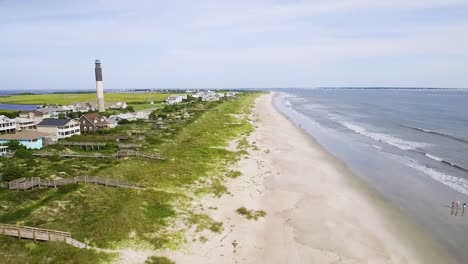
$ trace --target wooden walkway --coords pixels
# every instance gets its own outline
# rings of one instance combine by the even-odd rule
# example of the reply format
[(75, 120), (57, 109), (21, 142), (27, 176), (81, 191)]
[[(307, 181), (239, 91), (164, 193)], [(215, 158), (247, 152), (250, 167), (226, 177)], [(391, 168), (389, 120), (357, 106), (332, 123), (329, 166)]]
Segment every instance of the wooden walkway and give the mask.
[(7, 188), (11, 190), (22, 190), (24, 191), (36, 188), (55, 188), (66, 185), (82, 183), (100, 185), (108, 187), (132, 188), (139, 189), (145, 189), (146, 187), (142, 185), (122, 181), (118, 180), (113, 180), (108, 178), (96, 177), (84, 176), (77, 177), (55, 180), (42, 179), (37, 177), (29, 178), (21, 178), (10, 182), (3, 188)]
[(48, 157), (57, 155), (61, 157), (72, 158), (110, 158), (135, 157), (139, 157), (156, 160), (166, 160), (162, 155), (153, 153), (148, 153), (136, 151), (126, 150), (122, 150), (113, 154), (91, 153), (64, 153), (42, 152), (36, 152), (31, 155), (42, 157)]
[(52, 230), (30, 227), (24, 226), (20, 226), (5, 224), (0, 224), (0, 230), (2, 235), (10, 236), (14, 237), (27, 239), (31, 239), (35, 241), (62, 241), (68, 244), (81, 249), (88, 248), (87, 245), (72, 238), (70, 232), (67, 232)]

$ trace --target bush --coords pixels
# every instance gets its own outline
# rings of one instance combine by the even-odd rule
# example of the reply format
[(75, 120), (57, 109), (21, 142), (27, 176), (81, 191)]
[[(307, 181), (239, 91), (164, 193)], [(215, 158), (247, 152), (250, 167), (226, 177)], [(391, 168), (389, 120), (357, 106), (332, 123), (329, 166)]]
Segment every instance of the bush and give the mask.
[(2, 170), (3, 174), (3, 176), (2, 177), (4, 181), (12, 181), (22, 177), (25, 175), (26, 171), (23, 167), (14, 164), (6, 163)]
[(27, 159), (29, 159), (33, 157), (32, 155), (32, 151), (24, 148), (20, 148), (16, 150), (15, 157)]

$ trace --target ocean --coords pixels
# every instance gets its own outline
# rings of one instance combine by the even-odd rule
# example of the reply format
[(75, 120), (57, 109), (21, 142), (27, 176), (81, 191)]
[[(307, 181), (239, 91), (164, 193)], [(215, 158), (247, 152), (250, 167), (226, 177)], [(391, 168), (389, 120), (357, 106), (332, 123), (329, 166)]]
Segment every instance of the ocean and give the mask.
[(345, 162), (352, 171), (403, 213), (423, 231), (428, 233), (462, 263), (468, 263), (468, 211), (463, 213), (461, 207), (458, 211), (450, 209), (452, 201), (468, 202), (468, 90), (454, 89), (369, 89), (320, 88), (316, 89), (280, 89), (274, 100), (275, 107), (299, 127), (311, 135), (326, 149), (336, 157)]

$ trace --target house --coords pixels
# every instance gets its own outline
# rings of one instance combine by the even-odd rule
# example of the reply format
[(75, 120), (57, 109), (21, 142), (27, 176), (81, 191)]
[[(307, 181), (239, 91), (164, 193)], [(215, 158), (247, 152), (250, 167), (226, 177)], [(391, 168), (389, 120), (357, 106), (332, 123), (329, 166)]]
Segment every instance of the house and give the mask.
[(16, 125), (16, 129), (17, 131), (28, 130), (33, 130), (37, 129), (37, 125), (34, 119), (25, 118), (17, 117), (19, 118), (15, 118)]
[(37, 111), (41, 112), (49, 116), (48, 118), (59, 118), (59, 114), (65, 114), (69, 112), (69, 110), (62, 108), (64, 107), (54, 106), (48, 106), (46, 107), (42, 107), (37, 109)]
[(237, 95), (237, 92), (231, 91), (233, 92), (228, 92), (224, 95), (227, 97), (232, 97)]
[(167, 103), (172, 105), (173, 104), (181, 103), (183, 99), (183, 97), (178, 95), (172, 95), (174, 96), (169, 96), (166, 100)]
[(16, 123), (14, 119), (11, 119), (3, 115), (0, 115), (0, 134), (3, 133), (14, 133), (16, 129)]
[(114, 109), (126, 109), (127, 107), (127, 103), (125, 102), (114, 102), (112, 103), (113, 102), (109, 103), (109, 107), (107, 108)]
[(0, 146), (0, 157), (5, 156), (7, 153), (8, 146)]
[(38, 132), (49, 134), (49, 136), (53, 141), (57, 141), (59, 139), (70, 137), (76, 135), (80, 135), (80, 124), (76, 120), (70, 119), (56, 119), (48, 118), (37, 124), (37, 128)]
[(94, 132), (100, 129), (106, 128), (109, 127), (109, 123), (107, 122), (106, 118), (102, 116), (98, 113), (89, 113), (81, 116), (79, 120), (80, 128), (82, 132)]
[(19, 113), (19, 117), (21, 118), (25, 118), (32, 119), (34, 120), (36, 124), (43, 120), (45, 118), (50, 118), (50, 114), (39, 111), (35, 110), (33, 111), (23, 111)]
[(74, 104), (73, 105), (73, 112), (87, 112), (91, 110), (91, 105), (88, 103), (76, 103)]
[(18, 132), (14, 134), (8, 134), (0, 135), (0, 144), (4, 144), (9, 142), (12, 141), (17, 141), (22, 145), (29, 149), (39, 149), (43, 147), (43, 139), (48, 136), (50, 136), (48, 134), (29, 130), (31, 131), (26, 131)]

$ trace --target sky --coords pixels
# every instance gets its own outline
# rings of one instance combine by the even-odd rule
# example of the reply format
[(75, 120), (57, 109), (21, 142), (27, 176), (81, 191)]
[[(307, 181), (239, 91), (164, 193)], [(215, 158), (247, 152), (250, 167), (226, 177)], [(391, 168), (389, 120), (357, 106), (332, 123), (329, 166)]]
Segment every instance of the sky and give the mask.
[(328, 87), (422, 87), (468, 88), (468, 0), (269, 0), (196, 0), (135, 0), (131, 1), (113, 0), (82, 0), (78, 1), (60, 0), (0, 0), (0, 89), (23, 89), (30, 90), (53, 89), (94, 89), (94, 59), (102, 60), (104, 85), (105, 89), (146, 88), (227, 88)]

